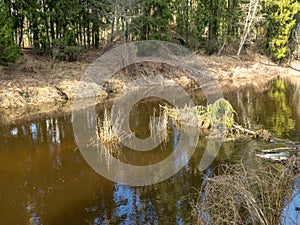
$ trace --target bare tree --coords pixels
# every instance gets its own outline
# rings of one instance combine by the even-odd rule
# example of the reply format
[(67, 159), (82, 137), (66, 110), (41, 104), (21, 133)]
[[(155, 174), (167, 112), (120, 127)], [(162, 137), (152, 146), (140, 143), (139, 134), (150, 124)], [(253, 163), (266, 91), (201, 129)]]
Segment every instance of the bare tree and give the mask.
[(237, 56), (239, 56), (246, 40), (250, 30), (251, 25), (253, 21), (255, 15), (259, 0), (250, 0), (249, 6), (248, 13), (246, 20), (246, 21), (242, 38), (240, 44), (237, 54)]

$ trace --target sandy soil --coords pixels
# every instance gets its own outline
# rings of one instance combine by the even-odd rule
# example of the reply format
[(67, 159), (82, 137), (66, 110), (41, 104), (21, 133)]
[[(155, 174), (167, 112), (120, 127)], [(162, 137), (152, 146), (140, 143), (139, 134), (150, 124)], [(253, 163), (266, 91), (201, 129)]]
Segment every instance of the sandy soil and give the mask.
[[(2, 119), (9, 121), (19, 118), (34, 114), (48, 113), (57, 110), (70, 110), (71, 106), (70, 102), (75, 98), (74, 94), (82, 76), (89, 65), (101, 55), (101, 51), (90, 51), (84, 56), (82, 61), (78, 62), (60, 62), (56, 63), (51, 68), (52, 58), (37, 56), (29, 52), (25, 53), (16, 65), (0, 70), (0, 111)], [(239, 58), (232, 56), (200, 56), (200, 58), (209, 69), (212, 75), (217, 78), (222, 86), (230, 85), (237, 87), (241, 87), (250, 83), (254, 85), (261, 86), (263, 82), (267, 82), (275, 77), (282, 76), (293, 76), (300, 79), (300, 61), (293, 62), (288, 66), (279, 66), (273, 63), (267, 58), (260, 55), (250, 54), (245, 54)], [(165, 77), (169, 77), (171, 71), (173, 75), (172, 79), (177, 83), (185, 87), (190, 86), (190, 79), (182, 72), (167, 65), (146, 63), (121, 71), (108, 84), (103, 87), (99, 87), (99, 98), (104, 100), (109, 92), (116, 92), (122, 88), (128, 80), (132, 80), (138, 74), (144, 76), (161, 74)]]

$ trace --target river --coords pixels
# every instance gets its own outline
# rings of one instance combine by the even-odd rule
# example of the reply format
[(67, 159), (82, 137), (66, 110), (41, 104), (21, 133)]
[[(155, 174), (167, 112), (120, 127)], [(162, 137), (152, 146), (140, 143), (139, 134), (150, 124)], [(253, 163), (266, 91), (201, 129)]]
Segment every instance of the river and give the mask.
[[(12, 123), (0, 123), (0, 224), (100, 224), (190, 224), (192, 210), (187, 197), (193, 189), (199, 187), (205, 177), (212, 176), (217, 165), (229, 163), (234, 163), (242, 159), (247, 160), (251, 149), (268, 147), (268, 144), (261, 141), (253, 140), (245, 142), (223, 143), (220, 151), (213, 164), (202, 173), (197, 171), (197, 166), (203, 153), (206, 144), (205, 140), (200, 138), (196, 151), (188, 164), (175, 175), (163, 182), (149, 186), (141, 187), (131, 187), (110, 181), (97, 174), (87, 163), (82, 156), (76, 144), (72, 126), (72, 117), (70, 113), (54, 113)], [(229, 100), (238, 113), (238, 122), (254, 130), (267, 129), (277, 137), (291, 140), (300, 144), (300, 84), (299, 79), (287, 80), (279, 78), (257, 88), (247, 84), (243, 87), (224, 89), (225, 99)], [(300, 206), (299, 179), (295, 185), (295, 197), (283, 211), (282, 215), (287, 218), (284, 224), (300, 224), (300, 213), (294, 209)], [(153, 155), (159, 155), (155, 153), (139, 154), (134, 157), (134, 161), (158, 160)], [(171, 144), (166, 146), (167, 151), (161, 151), (161, 157), (170, 152), (174, 146)], [(145, 126), (142, 116), (136, 116), (135, 121)], [(141, 111), (145, 110), (145, 105), (141, 103)]]

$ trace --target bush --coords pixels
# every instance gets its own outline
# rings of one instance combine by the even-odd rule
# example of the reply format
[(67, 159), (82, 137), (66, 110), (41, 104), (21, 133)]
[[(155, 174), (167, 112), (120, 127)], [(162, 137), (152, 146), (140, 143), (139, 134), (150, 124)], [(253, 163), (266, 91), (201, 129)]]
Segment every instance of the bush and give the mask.
[(80, 60), (81, 57), (84, 51), (83, 47), (79, 46), (70, 46), (63, 40), (56, 40), (53, 42), (52, 53), (53, 57), (61, 61), (65, 61), (72, 62)]
[(17, 46), (13, 44), (9, 45), (1, 45), (0, 43), (0, 49), (2, 49), (1, 53), (0, 54), (0, 64), (3, 65), (7, 65), (9, 63), (15, 63), (18, 59), (19, 58), (21, 53), (21, 49)]
[(66, 58), (67, 61), (71, 62), (78, 61), (81, 57), (83, 52), (83, 48), (80, 46), (66, 46), (64, 50), (64, 54)]

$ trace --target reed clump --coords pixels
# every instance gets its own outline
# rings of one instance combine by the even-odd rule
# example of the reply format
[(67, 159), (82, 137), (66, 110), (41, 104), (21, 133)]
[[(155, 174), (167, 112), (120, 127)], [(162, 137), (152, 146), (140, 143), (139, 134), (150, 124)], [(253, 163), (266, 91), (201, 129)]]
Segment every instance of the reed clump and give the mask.
[(119, 130), (121, 129), (121, 124), (122, 120), (121, 113), (120, 113), (116, 116), (116, 120), (113, 122), (111, 117), (107, 110), (108, 109), (105, 109), (103, 114), (103, 118), (99, 117), (97, 119), (96, 129), (97, 133), (97, 139), (96, 143), (98, 151), (105, 151), (103, 152), (106, 158), (106, 161), (109, 165), (109, 157), (107, 156), (111, 155), (116, 158), (120, 160), (124, 158), (124, 156), (120, 143), (119, 143), (123, 136), (119, 137), (118, 136), (115, 131), (116, 129)]
[(106, 109), (104, 111), (103, 119), (98, 118), (97, 125), (97, 135), (102, 144), (107, 144), (114, 143), (118, 141), (118, 138), (113, 129), (113, 125), (112, 120), (108, 113)]
[[(106, 145), (116, 144), (116, 143), (125, 139), (129, 139), (135, 135), (134, 131), (129, 134), (125, 134), (125, 132), (122, 132), (121, 123), (122, 125), (122, 116), (120, 111), (116, 117), (116, 121), (113, 122), (111, 117), (107, 111), (106, 108), (104, 111), (103, 118), (98, 117), (97, 122), (97, 128), (96, 126), (98, 140), (103, 144)], [(158, 134), (162, 136), (162, 140), (167, 140), (168, 136), (168, 116), (166, 113), (160, 112), (159, 116), (156, 116), (155, 113), (150, 118), (149, 125), (149, 129), (150, 133), (152, 136)], [(119, 136), (116, 134), (115, 130), (117, 130), (119, 134), (122, 134)]]

